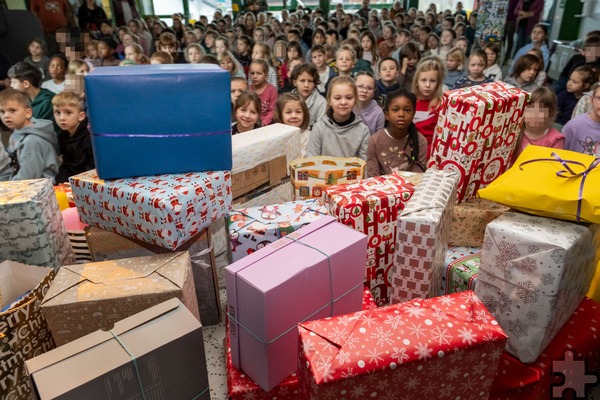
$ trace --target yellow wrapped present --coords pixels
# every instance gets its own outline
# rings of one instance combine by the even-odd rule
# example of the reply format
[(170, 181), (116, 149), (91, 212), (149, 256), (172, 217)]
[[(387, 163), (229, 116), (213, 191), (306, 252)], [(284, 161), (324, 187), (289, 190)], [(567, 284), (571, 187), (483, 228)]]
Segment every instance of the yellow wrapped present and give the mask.
[(530, 145), (522, 153), (511, 168), (484, 189), (479, 190), (478, 195), (482, 198), (494, 201), (525, 212), (537, 215), (567, 220), (600, 223), (600, 158), (566, 150), (562, 150)]

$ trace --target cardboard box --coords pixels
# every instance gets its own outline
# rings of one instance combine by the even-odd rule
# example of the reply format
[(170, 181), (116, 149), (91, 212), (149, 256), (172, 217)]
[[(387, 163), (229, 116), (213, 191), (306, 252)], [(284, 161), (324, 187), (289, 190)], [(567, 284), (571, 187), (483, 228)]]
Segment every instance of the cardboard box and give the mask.
[(32, 394), (27, 373), (25, 369), (25, 361), (52, 349), (56, 347), (40, 308), (40, 304), (55, 275), (54, 269), (47, 267), (30, 266), (11, 261), (5, 261), (0, 264), (0, 319), (0, 398), (5, 399), (29, 399)]
[(201, 324), (178, 299), (171, 299), (117, 322), (111, 331), (97, 331), (26, 362), (26, 366), (35, 390), (35, 399), (77, 400), (84, 399), (108, 399), (123, 400), (141, 398), (141, 387), (147, 399), (187, 399), (210, 400), (210, 395)]
[(407, 302), (367, 311), (299, 324), (299, 371), (301, 394), (298, 399), (306, 399), (378, 398), (401, 399), (486, 399), (497, 369), (499, 359), (506, 341), (506, 335), (476, 296), (470, 291), (431, 299), (417, 299)]
[(453, 205), (455, 201), (458, 175), (455, 173), (431, 169), (425, 172), (423, 179), (404, 209), (399, 214), (397, 219), (395, 252), (393, 260), (391, 302), (395, 303), (407, 301), (416, 298), (427, 298), (436, 296), (442, 281), (442, 277), (444, 273), (444, 261), (448, 246)]
[(296, 332), (295, 327), (297, 323), (310, 319), (316, 319), (360, 310), (363, 291), (364, 263), (366, 256), (366, 236), (338, 223), (331, 217), (324, 216), (315, 222), (269, 245), (226, 267), (226, 279), (228, 310), (231, 334), (231, 352), (233, 365), (242, 370), (262, 388), (269, 391), (297, 369)]
[(522, 90), (499, 81), (445, 92), (432, 146), (432, 154), (428, 163), (428, 168), (442, 169), (457, 172), (460, 177), (458, 188), (458, 201), (474, 198), (478, 190), (486, 186), (507, 170), (520, 134), (524, 111), (530, 95)]
[(282, 237), (308, 224), (317, 220), (324, 215), (328, 215), (327, 209), (316, 198), (311, 200), (297, 201), (259, 207), (237, 209), (228, 215), (229, 247), (232, 262), (239, 260), (249, 254), (276, 241)]
[(119, 67), (106, 67), (95, 69), (85, 77), (85, 89), (90, 129), (96, 168), (100, 177), (106, 179), (206, 171), (232, 170), (230, 75), (218, 66), (203, 64), (173, 64), (169, 65), (149, 65), (133, 66), (125, 70)]
[(233, 200), (234, 205), (236, 208), (251, 207), (259, 207), (268, 204), (278, 204), (293, 201), (293, 188), (289, 179), (286, 178), (282, 183), (274, 187), (270, 187), (265, 189), (259, 188)]
[(475, 198), (454, 205), (452, 220), (450, 226), (450, 246), (465, 247), (482, 247), (486, 225), (510, 209), (498, 203), (480, 198)]
[(195, 317), (199, 319), (198, 307), (194, 287), (190, 256), (185, 252), (67, 266), (60, 269), (41, 306), (57, 346), (65, 344), (99, 329), (109, 329), (116, 322), (171, 298), (179, 298), (190, 310)]
[(379, 306), (390, 304), (396, 235), (397, 217), (411, 197), (415, 189), (414, 185), (398, 174), (392, 174), (383, 176), (369, 178), (353, 184), (345, 184), (333, 186), (325, 189), (323, 200), (331, 215), (335, 216), (340, 222), (366, 234), (368, 238), (368, 247), (366, 263), (365, 284), (369, 287)]
[(232, 175), (232, 196), (236, 199), (249, 192), (268, 183), (272, 187), (278, 185), (287, 175), (287, 162), (285, 156), (281, 156), (273, 160), (262, 163), (248, 170), (236, 173)]
[(104, 181), (92, 170), (70, 178), (76, 203), (81, 220), (88, 224), (174, 251), (231, 209), (231, 176), (228, 171), (223, 171), (200, 173), (190, 173), (178, 175), (164, 175)]
[(355, 157), (347, 158), (323, 156), (317, 156), (306, 158), (296, 159), (289, 163), (291, 182), (294, 189), (294, 200), (298, 200), (314, 198), (320, 198), (326, 187), (344, 183), (353, 183), (359, 181), (364, 177), (366, 164), (364, 160)]
[(29, 180), (0, 182), (0, 261), (9, 260), (15, 261), (29, 265), (35, 265), (57, 269), (63, 265), (75, 263), (75, 258), (50, 179)]
[(599, 258), (600, 246), (600, 226), (580, 224), (524, 214), (510, 211), (488, 224), (483, 245), (479, 274), (475, 291), (509, 336), (507, 350), (525, 363), (534, 362), (573, 313), (582, 300), (589, 286)]
[[(212, 236), (208, 232), (207, 228), (179, 248), (178, 251), (187, 251), (191, 259), (191, 267), (201, 323), (205, 326), (218, 324), (221, 318), (221, 305), (219, 292), (215, 258), (212, 248)], [(88, 227), (85, 234), (93, 260), (97, 262), (137, 257), (150, 256), (158, 254), (173, 254), (174, 252), (159, 246), (155, 246), (119, 235), (96, 227)]]

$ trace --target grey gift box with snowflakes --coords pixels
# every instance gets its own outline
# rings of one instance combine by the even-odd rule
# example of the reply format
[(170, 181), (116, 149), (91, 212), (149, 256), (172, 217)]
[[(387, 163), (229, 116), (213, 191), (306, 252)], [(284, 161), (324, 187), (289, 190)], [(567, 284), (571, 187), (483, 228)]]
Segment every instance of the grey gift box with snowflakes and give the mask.
[(563, 221), (510, 211), (486, 226), (478, 283), (475, 291), (477, 295), (495, 317), (509, 337), (506, 349), (525, 363), (534, 362), (577, 308), (589, 287), (600, 253), (600, 226)]

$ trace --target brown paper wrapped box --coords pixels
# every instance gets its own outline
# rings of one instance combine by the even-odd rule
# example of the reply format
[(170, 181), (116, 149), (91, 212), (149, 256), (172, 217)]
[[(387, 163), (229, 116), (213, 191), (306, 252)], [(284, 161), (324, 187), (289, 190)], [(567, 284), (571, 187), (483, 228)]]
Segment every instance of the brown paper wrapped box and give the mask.
[(136, 313), (172, 298), (179, 298), (195, 317), (199, 319), (198, 309), (191, 269), (191, 261), (188, 252), (177, 253), (65, 266), (60, 269), (41, 305), (56, 344), (60, 346), (100, 329), (110, 329), (115, 323)]
[[(34, 399), (77, 400), (92, 399), (130, 400), (135, 399), (187, 399), (210, 400), (210, 394), (201, 325), (177, 299), (171, 299), (116, 323), (111, 331), (97, 331), (26, 362), (34, 392)], [(145, 398), (140, 394), (143, 388)]]
[(55, 348), (55, 345), (45, 319), (40, 309), (40, 304), (55, 275), (55, 271), (49, 267), (30, 266), (11, 261), (0, 262), (0, 309), (5, 310), (0, 313), (0, 399), (30, 399), (31, 393), (24, 362), (29, 359)]
[(450, 225), (451, 230), (449, 244), (450, 246), (469, 247), (475, 247), (480, 248), (483, 243), (486, 226), (491, 222), (509, 210), (509, 208), (498, 203), (491, 201), (477, 198), (459, 203), (454, 206), (452, 221)]
[[(221, 305), (218, 287), (218, 281), (213, 249), (213, 236), (209, 234), (207, 228), (179, 248), (178, 251), (188, 251), (190, 255), (192, 264), (192, 270), (201, 322), (203, 326), (219, 324), (221, 317)], [(86, 237), (92, 257), (95, 262), (153, 255), (158, 254), (171, 254), (175, 252), (164, 248), (122, 236), (113, 232), (91, 226), (86, 228)]]

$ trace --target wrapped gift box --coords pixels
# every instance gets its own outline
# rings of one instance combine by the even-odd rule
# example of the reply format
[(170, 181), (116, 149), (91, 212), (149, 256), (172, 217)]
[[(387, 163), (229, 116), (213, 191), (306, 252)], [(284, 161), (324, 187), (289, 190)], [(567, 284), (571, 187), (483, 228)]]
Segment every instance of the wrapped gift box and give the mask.
[[(553, 394), (553, 385), (561, 386), (561, 376), (552, 374), (555, 372), (562, 372), (564, 367), (553, 363), (559, 363), (567, 358), (566, 352), (571, 351), (575, 361), (585, 360), (586, 376), (574, 376), (578, 383), (588, 379), (594, 380), (593, 373), (600, 374), (600, 342), (597, 335), (600, 330), (600, 304), (588, 298), (584, 298), (576, 310), (544, 351), (533, 364), (524, 364), (513, 356), (505, 352), (501, 358), (498, 372), (491, 389), (490, 400), (535, 400), (549, 399)], [(577, 392), (577, 398), (585, 398), (586, 393)], [(561, 398), (561, 390), (554, 394), (554, 398)]]
[(485, 187), (504, 172), (508, 167), (518, 140), (523, 119), (523, 113), (528, 101), (528, 93), (522, 90), (502, 82), (494, 82), (445, 92), (432, 147), (432, 154), (427, 167), (454, 171), (459, 174), (458, 201), (474, 198), (478, 189)]
[(354, 184), (343, 184), (327, 188), (323, 196), (323, 200), (331, 215), (335, 216), (340, 222), (366, 234), (369, 238), (366, 265), (365, 283), (369, 287), (379, 306), (389, 304), (391, 292), (393, 259), (395, 250), (397, 217), (414, 191), (414, 185), (398, 174), (368, 178)]
[(325, 215), (318, 220), (266, 247), (226, 267), (226, 285), (231, 337), (231, 353), (233, 365), (242, 370), (262, 388), (268, 392), (297, 369), (296, 324), (309, 319), (316, 319), (360, 310), (363, 290), (364, 264), (367, 236), (348, 228)]
[(487, 188), (480, 190), (479, 196), (528, 213), (555, 218), (576, 221), (584, 221), (600, 224), (600, 208), (597, 203), (600, 196), (600, 177), (599, 158), (572, 151), (535, 146), (527, 146), (515, 162), (512, 168), (496, 180)]
[(198, 308), (194, 287), (189, 253), (178, 253), (83, 264), (61, 267), (52, 285), (45, 296), (41, 306), (55, 341), (59, 346), (86, 335), (98, 329), (109, 329), (115, 322), (174, 297), (179, 298), (199, 320)]
[(106, 181), (99, 178), (93, 170), (70, 178), (80, 217), (83, 222), (129, 237), (173, 250), (182, 245), (218, 218), (225, 215), (231, 208), (231, 175), (226, 171), (199, 173), (190, 173), (178, 175), (163, 175)]
[(56, 346), (40, 308), (40, 304), (55, 275), (54, 269), (47, 267), (30, 266), (11, 261), (5, 261), (0, 264), (0, 391), (2, 399), (28, 399), (32, 396), (28, 375), (25, 369), (25, 361), (52, 349)]
[(91, 262), (92, 258), (88, 244), (85, 235), (85, 230), (88, 225), (82, 222), (79, 216), (77, 209), (73, 206), (62, 211), (62, 215), (65, 226), (74, 254), (76, 263), (82, 263)]
[(57, 201), (54, 190), (49, 179), (13, 181), (0, 182), (0, 261), (9, 260), (15, 261), (30, 265), (49, 267), (56, 269), (63, 265), (75, 263), (75, 257), (68, 237)]
[(396, 231), (396, 243), (392, 276), (392, 286), (391, 303), (397, 303), (407, 301), (416, 298), (425, 298), (437, 296), (444, 272), (444, 262), (447, 250), (450, 231), (449, 227), (452, 216), (452, 209), (455, 201), (458, 176), (454, 173), (432, 169), (425, 172), (422, 182), (416, 189), (414, 194), (398, 216)]
[(26, 362), (26, 366), (35, 389), (36, 399), (113, 399), (117, 400), (136, 399), (187, 399), (210, 400), (210, 394), (202, 331), (200, 323), (178, 299), (171, 299), (117, 322), (110, 331), (97, 331)]
[(481, 247), (483, 242), (486, 225), (510, 209), (498, 203), (483, 199), (478, 198), (472, 199), (456, 204), (453, 209), (453, 214), (452, 221), (450, 225), (450, 246), (469, 247)]
[(300, 347), (299, 374), (301, 393), (300, 399), (336, 399), (349, 398), (348, 394), (357, 398), (423, 399), (487, 399), (489, 389), (497, 370), (499, 359), (506, 342), (506, 336), (498, 324), (472, 291), (423, 300), (417, 299), (404, 303), (327, 319), (299, 324)]
[(480, 258), (481, 249), (479, 248), (466, 247), (454, 246), (449, 246), (446, 255), (444, 263), (444, 269), (446, 272), (442, 277), (442, 283), (440, 291), (438, 293), (439, 296), (446, 294), (451, 294), (448, 292), (446, 278), (449, 266), (458, 260), (472, 256), (478, 254)]
[(354, 157), (348, 158), (321, 156), (303, 158), (294, 160), (289, 164), (291, 180), (294, 192), (294, 199), (297, 200), (315, 198), (320, 198), (325, 188), (329, 186), (345, 183), (353, 183), (359, 181), (364, 177), (366, 164), (364, 160)]
[(230, 75), (218, 66), (210, 65), (175, 64), (133, 66), (129, 68), (109, 67), (94, 69), (85, 79), (85, 89), (90, 129), (96, 168), (100, 177), (106, 179), (192, 172), (230, 170), (232, 166)]
[[(193, 278), (201, 323), (205, 326), (218, 324), (221, 318), (221, 308), (215, 259), (212, 249), (212, 237), (208, 232), (207, 228), (179, 248), (178, 251), (187, 251), (190, 255)], [(129, 238), (95, 227), (88, 227), (84, 233), (94, 262), (155, 255), (160, 254), (170, 254), (175, 253), (160, 246), (155, 246)]]
[(474, 290), (476, 285), (481, 257), (481, 253), (478, 253), (460, 258), (449, 263), (446, 268), (446, 280), (445, 290), (446, 294), (454, 293), (469, 290)]
[(600, 247), (600, 225), (586, 225), (540, 217), (509, 211), (489, 224), (486, 229), (477, 284), (474, 290), (509, 335), (507, 350), (526, 363), (534, 362), (575, 310), (585, 295), (597, 264)]
[(258, 207), (237, 209), (228, 215), (228, 222), (230, 241), (231, 257), (232, 261), (236, 261), (251, 253), (276, 241), (282, 237), (308, 224), (317, 220), (324, 215), (328, 215), (327, 209), (316, 199), (297, 201), (280, 204)]
[[(268, 392), (266, 392), (241, 371), (234, 367), (231, 360), (230, 347), (229, 327), (226, 322), (226, 337), (224, 341), (225, 345), (228, 393), (231, 400), (244, 400), (248, 399), (259, 400), (297, 400), (299, 396), (299, 385), (297, 372), (293, 373), (285, 379), (278, 385)], [(365, 287), (363, 293), (362, 310), (369, 310), (377, 307), (369, 289)]]

